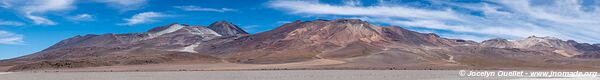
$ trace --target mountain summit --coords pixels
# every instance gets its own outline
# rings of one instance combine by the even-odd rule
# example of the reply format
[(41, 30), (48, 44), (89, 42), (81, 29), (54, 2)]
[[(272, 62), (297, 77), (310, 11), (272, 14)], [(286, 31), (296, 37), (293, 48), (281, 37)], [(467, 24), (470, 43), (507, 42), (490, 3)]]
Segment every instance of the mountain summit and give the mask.
[(207, 28), (209, 28), (218, 33), (224, 36), (228, 36), (241, 35), (248, 34), (248, 33), (237, 26), (229, 22), (225, 21), (219, 21), (215, 22), (209, 25)]
[[(255, 34), (249, 34), (237, 26), (225, 21), (218, 21), (207, 26), (193, 26), (176, 23), (154, 28), (146, 32), (121, 34), (109, 34), (77, 36), (64, 40), (42, 51), (30, 55), (2, 61), (0, 65), (9, 65), (7, 69), (14, 71), (25, 70), (74, 68), (106, 66), (118, 66), (152, 64), (161, 65), (198, 64), (216, 66), (225, 64), (243, 66), (243, 68), (230, 68), (234, 69), (266, 69), (265, 65), (277, 66), (281, 68), (308, 69), (396, 69), (400, 68), (417, 69), (433, 68), (442, 69), (468, 69), (539, 68), (545, 68), (550, 65), (554, 68), (587, 66), (591, 69), (596, 65), (586, 64), (592, 62), (598, 62), (593, 60), (582, 60), (582, 58), (589, 59), (595, 59), (600, 57), (600, 48), (599, 44), (578, 43), (572, 40), (564, 41), (556, 38), (544, 37), (531, 37), (520, 40), (511, 41), (504, 39), (493, 39), (484, 41), (480, 43), (468, 40), (444, 38), (432, 33), (421, 33), (409, 30), (396, 26), (379, 26), (357, 19), (337, 19), (331, 20), (297, 21), (285, 24), (275, 29)], [(231, 69), (222, 65), (220, 69)]]

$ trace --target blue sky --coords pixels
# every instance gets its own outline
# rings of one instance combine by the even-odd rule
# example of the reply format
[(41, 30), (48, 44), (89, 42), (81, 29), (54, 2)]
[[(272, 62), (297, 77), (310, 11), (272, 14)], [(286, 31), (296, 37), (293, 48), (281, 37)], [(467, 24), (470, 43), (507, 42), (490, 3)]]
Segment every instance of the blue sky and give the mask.
[(349, 18), (360, 19), (384, 26), (394, 25), (425, 33), (436, 33), (444, 37), (465, 39), (479, 41), (491, 38), (497, 38), (518, 39), (529, 36), (548, 36), (590, 43), (600, 43), (600, 1), (594, 0), (319, 0), (283, 0), (279, 1), (275, 0), (37, 0), (33, 1), (23, 0), (0, 0), (0, 59), (12, 58), (33, 53), (46, 48), (62, 40), (76, 35), (95, 34), (143, 32), (152, 28), (173, 23), (179, 23), (195, 25), (208, 25), (214, 21), (225, 20), (232, 22), (251, 33), (256, 33), (272, 29), (282, 24), (296, 20), (333, 19), (340, 18)]

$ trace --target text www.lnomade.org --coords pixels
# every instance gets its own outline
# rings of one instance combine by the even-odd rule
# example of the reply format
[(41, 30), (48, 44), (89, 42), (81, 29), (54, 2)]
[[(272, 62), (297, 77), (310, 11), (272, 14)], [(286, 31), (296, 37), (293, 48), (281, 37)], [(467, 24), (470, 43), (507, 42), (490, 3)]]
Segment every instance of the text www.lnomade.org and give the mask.
[(459, 73), (460, 76), (469, 77), (597, 77), (598, 72), (586, 72), (574, 71), (570, 72), (562, 71), (474, 71), (460, 70)]

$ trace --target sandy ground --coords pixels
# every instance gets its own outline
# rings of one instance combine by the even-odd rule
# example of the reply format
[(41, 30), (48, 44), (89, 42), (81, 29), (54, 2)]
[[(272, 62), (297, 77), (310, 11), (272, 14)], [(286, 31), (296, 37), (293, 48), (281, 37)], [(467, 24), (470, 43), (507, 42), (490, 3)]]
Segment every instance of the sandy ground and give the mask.
[(172, 63), (156, 64), (136, 65), (132, 65), (110, 66), (94, 67), (78, 68), (62, 69), (58, 69), (40, 70), (24, 71), (25, 72), (53, 72), (57, 71), (62, 72), (119, 72), (142, 71), (212, 71), (235, 70), (250, 70), (273, 69), (283, 69), (304, 68), (317, 67), (322, 66), (337, 65), (347, 63), (344, 61), (325, 59), (318, 59), (314, 60), (301, 62), (288, 63), (278, 64), (250, 64), (228, 63), (220, 63), (204, 64), (182, 63)]
[(574, 77), (552, 78), (541, 78), (519, 77), (469, 77), (459, 76), (459, 71), (455, 70), (269, 70), (265, 71), (178, 71), (156, 72), (34, 72), (22, 72), (0, 73), (0, 80), (39, 80), (41, 79), (46, 80), (598, 80), (600, 78), (584, 77)]
[(0, 72), (0, 75), (5, 74), (9, 74), (14, 72)]

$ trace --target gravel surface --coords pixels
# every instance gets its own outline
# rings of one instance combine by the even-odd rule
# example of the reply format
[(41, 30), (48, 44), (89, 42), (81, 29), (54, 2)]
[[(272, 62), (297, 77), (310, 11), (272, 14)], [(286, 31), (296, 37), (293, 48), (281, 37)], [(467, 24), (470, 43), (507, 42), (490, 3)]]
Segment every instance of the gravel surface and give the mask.
[(600, 78), (539, 78), (517, 77), (461, 77), (458, 70), (272, 70), (270, 71), (184, 71), (162, 72), (6, 72), (0, 73), (0, 80), (566, 80), (599, 80)]

